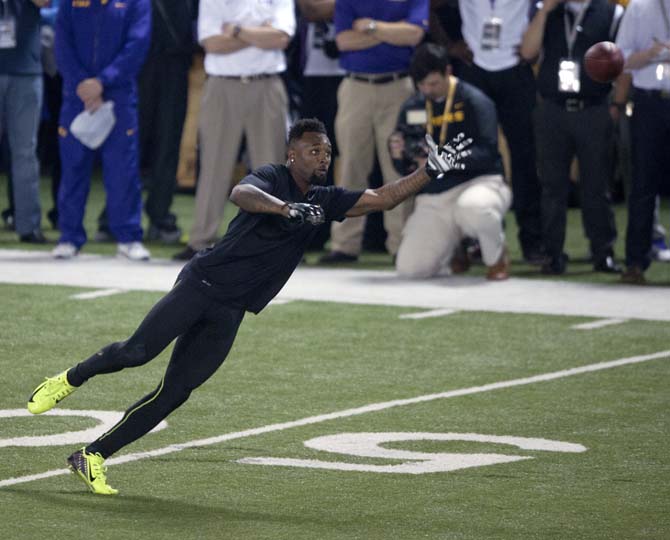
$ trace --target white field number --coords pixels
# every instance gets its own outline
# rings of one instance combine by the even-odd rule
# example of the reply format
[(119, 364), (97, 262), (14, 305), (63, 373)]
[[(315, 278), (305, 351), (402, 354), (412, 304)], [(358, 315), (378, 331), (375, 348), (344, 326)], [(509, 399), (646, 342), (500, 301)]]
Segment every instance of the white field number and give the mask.
[(430, 453), (384, 448), (381, 444), (408, 441), (460, 441), (509, 445), (523, 450), (557, 452), (578, 453), (586, 451), (586, 447), (578, 444), (545, 439), (468, 433), (389, 432), (385, 433), (343, 433), (310, 439), (304, 443), (306, 447), (318, 450), (361, 457), (400, 460), (404, 463), (388, 465), (378, 465), (303, 459), (260, 457), (251, 457), (238, 460), (238, 463), (260, 465), (298, 467), (334, 470), (385, 473), (418, 474), (453, 471), (468, 468), (533, 459), (533, 456), (493, 453)]
[[(124, 412), (96, 410), (82, 410), (54, 409), (39, 416), (75, 416), (91, 418), (97, 421), (97, 425), (88, 429), (46, 435), (5, 438), (0, 438), (0, 447), (25, 447), (66, 445), (91, 442), (110, 429), (123, 417)], [(25, 409), (5, 409), (0, 411), (0, 422), (7, 418), (28, 417), (34, 418), (36, 417)], [(161, 421), (151, 432), (159, 431), (167, 427), (167, 422)]]

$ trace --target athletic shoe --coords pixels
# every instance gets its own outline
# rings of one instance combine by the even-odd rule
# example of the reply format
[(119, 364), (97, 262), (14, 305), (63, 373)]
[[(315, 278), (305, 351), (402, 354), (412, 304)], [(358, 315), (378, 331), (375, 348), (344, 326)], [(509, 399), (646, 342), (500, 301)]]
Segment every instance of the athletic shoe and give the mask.
[(145, 248), (141, 242), (135, 241), (136, 242), (122, 243), (117, 244), (117, 255), (122, 256), (135, 261), (145, 261), (150, 259), (150, 252)]
[(70, 259), (77, 255), (78, 251), (77, 247), (73, 244), (68, 242), (63, 242), (57, 244), (55, 248), (52, 251), (52, 256), (57, 259)]
[(158, 241), (164, 244), (172, 245), (177, 244), (180, 242), (182, 234), (182, 230), (175, 226), (169, 227), (161, 227), (151, 224), (148, 230), (145, 234), (145, 241)]
[(107, 484), (106, 477), (106, 472), (107, 468), (104, 464), (104, 458), (98, 453), (92, 454), (86, 452), (84, 447), (67, 458), (69, 468), (80, 477), (93, 493), (103, 495), (116, 495), (118, 491)]
[(48, 378), (35, 389), (28, 401), (27, 406), (28, 410), (34, 414), (41, 414), (55, 407), (59, 402), (77, 389), (67, 381), (67, 370), (53, 377)]
[(664, 238), (658, 238), (652, 241), (652, 256), (654, 260), (662, 262), (670, 262), (670, 250), (667, 245)]

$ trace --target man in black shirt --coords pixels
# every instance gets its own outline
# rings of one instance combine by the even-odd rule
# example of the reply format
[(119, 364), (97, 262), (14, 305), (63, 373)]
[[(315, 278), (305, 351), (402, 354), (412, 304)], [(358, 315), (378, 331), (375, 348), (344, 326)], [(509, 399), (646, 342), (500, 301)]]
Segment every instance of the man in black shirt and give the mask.
[(318, 119), (299, 120), (289, 131), (288, 164), (262, 166), (234, 188), (230, 199), (241, 208), (223, 239), (214, 247), (200, 252), (183, 268), (172, 290), (156, 304), (129, 339), (108, 345), (86, 360), (38, 385), (28, 402), (28, 410), (36, 415), (47, 411), (93, 376), (147, 364), (176, 338), (176, 343), (164, 377), (156, 389), (128, 409), (119, 423), (91, 444), (72, 454), (67, 462), (95, 494), (113, 495), (118, 492), (106, 483), (104, 459), (145, 434), (188, 399), (189, 395), (215, 372), (227, 356), (246, 311), (259, 313), (281, 289), (301, 260), (305, 249), (321, 226), (327, 226), (333, 221), (392, 208), (450, 170), (461, 166), (459, 161), (469, 153), (461, 145), (455, 150), (430, 150), (427, 165), (407, 176), (376, 190), (350, 191), (333, 186), (323, 187), (331, 158), (331, 145), (324, 126)]
[(470, 154), (464, 161), (465, 169), (449, 171), (441, 182), (428, 183), (416, 198), (414, 211), (405, 226), (395, 266), (399, 274), (410, 278), (425, 278), (438, 275), (450, 265), (453, 272), (465, 271), (469, 265), (464, 253), (459, 255), (460, 243), (465, 236), (478, 239), (484, 263), (488, 266), (487, 278), (491, 280), (507, 279), (509, 266), (502, 223), (511, 201), (511, 192), (504, 180), (502, 162), (498, 150), (498, 126), (495, 105), (481, 90), (452, 76), (446, 49), (436, 44), (425, 44), (416, 49), (410, 65), (410, 73), (420, 91), (404, 103), (398, 118), (396, 131), (391, 138), (391, 154), (397, 170), (403, 174), (415, 169), (423, 158), (422, 143), (426, 132), (442, 144), (460, 133), (474, 140)]

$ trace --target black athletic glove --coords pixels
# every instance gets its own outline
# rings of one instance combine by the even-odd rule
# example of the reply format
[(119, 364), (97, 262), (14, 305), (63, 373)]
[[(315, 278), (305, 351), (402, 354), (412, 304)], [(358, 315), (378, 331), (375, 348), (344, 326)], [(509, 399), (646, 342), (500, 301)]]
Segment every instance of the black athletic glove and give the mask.
[(425, 138), (429, 150), (426, 165), (426, 172), (432, 179), (439, 179), (447, 172), (451, 170), (461, 170), (465, 169), (465, 165), (460, 161), (464, 158), (470, 155), (472, 151), (466, 148), (474, 142), (471, 138), (465, 139), (464, 133), (459, 133), (455, 138), (440, 149), (428, 133)]
[(306, 222), (314, 226), (320, 225), (325, 223), (325, 214), (323, 209), (321, 206), (307, 203), (293, 203), (285, 203), (289, 210), (289, 214), (288, 218), (289, 222), (300, 225), (304, 224)]

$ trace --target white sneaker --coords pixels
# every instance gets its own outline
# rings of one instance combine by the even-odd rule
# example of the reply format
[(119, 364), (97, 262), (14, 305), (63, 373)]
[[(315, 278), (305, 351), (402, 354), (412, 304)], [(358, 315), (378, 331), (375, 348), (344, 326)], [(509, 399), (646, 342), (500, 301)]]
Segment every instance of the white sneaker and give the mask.
[(136, 242), (122, 243), (117, 244), (117, 255), (122, 256), (135, 261), (145, 261), (150, 259), (150, 252), (145, 248), (141, 242), (135, 241)]
[(67, 242), (58, 243), (52, 251), (52, 256), (57, 259), (70, 259), (78, 254), (78, 250), (74, 244)]

